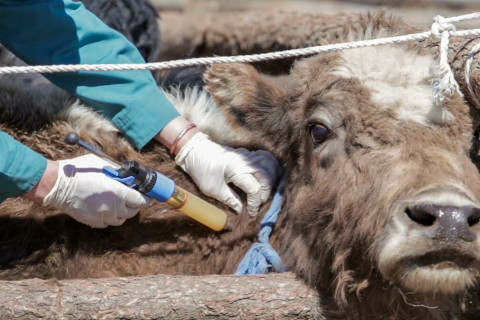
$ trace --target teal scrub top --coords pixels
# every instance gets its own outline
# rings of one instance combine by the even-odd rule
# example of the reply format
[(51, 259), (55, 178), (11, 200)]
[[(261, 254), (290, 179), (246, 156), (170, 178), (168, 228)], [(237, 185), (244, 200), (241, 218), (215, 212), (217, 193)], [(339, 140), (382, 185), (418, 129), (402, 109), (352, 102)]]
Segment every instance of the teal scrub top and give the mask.
[[(144, 63), (143, 58), (134, 45), (121, 34), (110, 28), (79, 2), (68, 0), (0, 0), (0, 42), (7, 48), (27, 63), (33, 65), (72, 64), (99, 64)], [(112, 121), (133, 145), (140, 149), (152, 139), (166, 124), (179, 115), (158, 87), (150, 71), (97, 71), (44, 74), (51, 82), (76, 96)], [(0, 202), (8, 197), (19, 196), (29, 191), (40, 179), (46, 167), (46, 159), (6, 134), (0, 131)]]

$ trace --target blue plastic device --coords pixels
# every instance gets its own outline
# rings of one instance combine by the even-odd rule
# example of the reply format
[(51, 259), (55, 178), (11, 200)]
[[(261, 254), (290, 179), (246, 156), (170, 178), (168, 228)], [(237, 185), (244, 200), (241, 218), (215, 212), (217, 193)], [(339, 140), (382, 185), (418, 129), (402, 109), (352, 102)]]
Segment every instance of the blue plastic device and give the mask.
[(165, 202), (172, 197), (175, 189), (175, 185), (174, 181), (152, 169), (148, 169), (140, 168), (138, 162), (134, 161), (124, 161), (121, 168), (115, 168), (107, 166), (103, 168), (103, 172), (109, 177), (135, 189), (160, 202)]

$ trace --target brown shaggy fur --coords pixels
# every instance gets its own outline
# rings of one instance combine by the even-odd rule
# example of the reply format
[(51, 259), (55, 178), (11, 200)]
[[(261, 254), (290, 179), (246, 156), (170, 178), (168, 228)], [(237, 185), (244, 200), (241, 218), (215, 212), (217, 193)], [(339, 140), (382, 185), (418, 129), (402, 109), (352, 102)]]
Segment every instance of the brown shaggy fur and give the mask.
[[(388, 277), (381, 273), (377, 264), (379, 250), (388, 234), (388, 209), (400, 198), (408, 198), (424, 187), (450, 179), (461, 184), (474, 195), (480, 195), (480, 175), (468, 156), (475, 121), (468, 107), (459, 96), (451, 96), (447, 106), (455, 118), (455, 122), (425, 125), (400, 121), (389, 109), (383, 109), (371, 100), (371, 92), (357, 79), (343, 78), (330, 72), (340, 64), (340, 54), (327, 54), (300, 60), (288, 75), (276, 78), (262, 76), (249, 65), (216, 65), (205, 75), (208, 88), (231, 124), (238, 132), (239, 144), (254, 148), (260, 147), (270, 150), (283, 161), (288, 173), (284, 206), (271, 242), (291, 269), (308, 284), (317, 289), (328, 319), (473, 319), (478, 316), (479, 308), (478, 296), (473, 288), (448, 295), (427, 293), (421, 294), (405, 290), (395, 274)], [(0, 279), (105, 277), (165, 273), (203, 274), (232, 272), (255, 238), (263, 211), (254, 219), (228, 213), (234, 230), (220, 233), (213, 232), (160, 203), (155, 203), (122, 226), (96, 230), (76, 222), (64, 214), (37, 206), (20, 199), (11, 199), (0, 205)], [(114, 132), (96, 135), (87, 129), (80, 131), (82, 137), (118, 159), (134, 159), (169, 175), (180, 185), (199, 194), (190, 180), (175, 167), (163, 147), (152, 144), (140, 153), (133, 150)], [(62, 143), (65, 134), (76, 127), (60, 116), (57, 121), (39, 126), (34, 132), (21, 132), (6, 122), (1, 128), (41, 153), (55, 159), (68, 158), (79, 154), (80, 150)], [(338, 123), (325, 143), (315, 147), (308, 131), (311, 125), (319, 121), (315, 116), (319, 110), (334, 115)], [(364, 18), (362, 27), (353, 33), (359, 33), (373, 23), (373, 30), (386, 29), (393, 33), (404, 25), (381, 14)], [(20, 108), (41, 102), (14, 93), (8, 102)], [(406, 247), (425, 251), (439, 244), (426, 240), (420, 243), (407, 243)], [(478, 241), (469, 246), (458, 245), (458, 250), (478, 250)], [(448, 157), (455, 159), (455, 167), (448, 161)], [(398, 166), (409, 168), (398, 173)], [(474, 227), (477, 237), (479, 232), (477, 223)]]

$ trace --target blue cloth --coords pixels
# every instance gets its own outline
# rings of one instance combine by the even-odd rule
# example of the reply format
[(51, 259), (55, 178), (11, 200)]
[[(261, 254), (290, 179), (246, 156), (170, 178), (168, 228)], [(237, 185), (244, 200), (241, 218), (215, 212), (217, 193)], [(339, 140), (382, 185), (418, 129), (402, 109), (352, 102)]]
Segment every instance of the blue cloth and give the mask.
[[(119, 33), (107, 26), (80, 2), (68, 0), (0, 0), (0, 42), (28, 64), (37, 65), (63, 64), (132, 63), (144, 63), (143, 58), (134, 45)], [(58, 86), (75, 95), (111, 120), (137, 148), (141, 148), (155, 136), (166, 124), (179, 115), (157, 86), (150, 71), (96, 71), (92, 72), (57, 73), (44, 76)], [(0, 200), (8, 196), (17, 196), (29, 191), (39, 180), (45, 168), (46, 159), (10, 138), (5, 134), (0, 134)]]
[(257, 242), (253, 244), (237, 268), (235, 275), (245, 275), (264, 274), (270, 271), (272, 268), (278, 272), (285, 272), (286, 268), (278, 254), (269, 243), (269, 239), (281, 209), (283, 201), (283, 192), (285, 177), (285, 175), (277, 188), (277, 189), (269, 209), (262, 220)]

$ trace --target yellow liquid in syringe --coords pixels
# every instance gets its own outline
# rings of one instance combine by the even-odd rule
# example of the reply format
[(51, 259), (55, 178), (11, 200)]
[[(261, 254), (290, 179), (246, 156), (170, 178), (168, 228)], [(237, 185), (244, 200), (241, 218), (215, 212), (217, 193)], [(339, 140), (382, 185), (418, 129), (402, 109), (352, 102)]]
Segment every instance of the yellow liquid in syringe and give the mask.
[(220, 231), (226, 228), (227, 222), (227, 216), (225, 212), (191, 193), (177, 186), (176, 186), (171, 198), (166, 201), (169, 204), (178, 210), (184, 213), (190, 217), (215, 231)]

